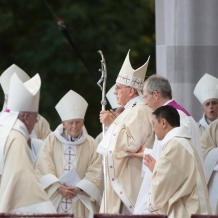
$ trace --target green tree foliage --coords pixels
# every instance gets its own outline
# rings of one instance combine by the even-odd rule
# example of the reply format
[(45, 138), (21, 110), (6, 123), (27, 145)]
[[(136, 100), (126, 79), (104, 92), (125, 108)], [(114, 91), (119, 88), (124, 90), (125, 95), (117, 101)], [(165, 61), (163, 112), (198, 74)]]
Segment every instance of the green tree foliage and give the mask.
[[(106, 60), (108, 73), (107, 90), (114, 84), (117, 76), (129, 49), (131, 49), (130, 57), (133, 67), (136, 68), (145, 63), (149, 55), (151, 56), (147, 75), (155, 74), (155, 27), (154, 4), (154, 0), (140, 0), (130, 1), (122, 0), (118, 1), (104, 0), (98, 0), (94, 1), (86, 0), (80, 0), (48, 1), (54, 12), (65, 21), (66, 29), (76, 44), (91, 69), (91, 74), (87, 70), (60, 30), (59, 30), (43, 0), (33, 1), (1, 0), (0, 5), (0, 52), (1, 56), (0, 67), (1, 74), (7, 68), (14, 63), (20, 67), (31, 76), (39, 73), (41, 77), (42, 81), (40, 105), (40, 112), (50, 123), (53, 131), (60, 122), (60, 118), (54, 108), (63, 95), (71, 89), (77, 92), (85, 98), (89, 104), (85, 119), (85, 124), (89, 134), (95, 137), (101, 130), (101, 125), (99, 122), (99, 113), (101, 109), (101, 92), (96, 83), (100, 78), (101, 75), (99, 71), (101, 58), (97, 51), (102, 50)], [(108, 103), (107, 108), (111, 108)], [(3, 92), (1, 96), (3, 100)]]

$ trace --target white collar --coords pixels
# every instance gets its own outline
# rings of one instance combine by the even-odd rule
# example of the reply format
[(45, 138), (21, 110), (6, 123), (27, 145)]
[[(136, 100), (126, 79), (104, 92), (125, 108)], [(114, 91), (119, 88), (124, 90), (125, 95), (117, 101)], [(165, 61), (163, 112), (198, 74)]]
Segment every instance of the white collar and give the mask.
[(13, 129), (19, 131), (26, 139), (27, 140), (28, 140), (30, 136), (29, 137), (29, 133), (26, 127), (26, 126), (21, 120), (17, 119), (13, 127)]
[(73, 138), (73, 137), (67, 133), (67, 135), (68, 141), (72, 141), (72, 138), (74, 143), (75, 142), (79, 140), (82, 135), (83, 131), (78, 135), (78, 137), (77, 138)]
[(189, 133), (188, 128), (184, 126), (179, 126), (181, 127), (176, 127), (174, 128), (165, 135), (164, 139), (159, 143), (161, 143), (161, 147), (162, 146), (168, 142), (170, 140), (175, 137), (188, 138), (190, 139), (191, 137)]
[(203, 116), (200, 120), (199, 123), (205, 128), (209, 127), (208, 126), (208, 124), (204, 113)]
[(141, 96), (138, 96), (134, 98), (127, 102), (125, 106), (124, 107), (125, 109), (131, 106), (136, 102), (142, 102), (141, 98), (139, 97)]
[(72, 145), (77, 145), (82, 143), (86, 140), (87, 136), (86, 132), (85, 131), (84, 126), (83, 128), (81, 137), (76, 141), (73, 142), (71, 141), (66, 140), (62, 135), (64, 132), (63, 124), (60, 124), (56, 129), (54, 132), (55, 135), (58, 140), (65, 144)]

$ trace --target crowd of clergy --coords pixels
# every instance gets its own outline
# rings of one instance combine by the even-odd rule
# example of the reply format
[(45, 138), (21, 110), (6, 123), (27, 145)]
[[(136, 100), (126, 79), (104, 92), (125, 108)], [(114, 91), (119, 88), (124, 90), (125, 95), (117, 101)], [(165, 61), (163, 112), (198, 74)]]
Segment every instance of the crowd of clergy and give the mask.
[(39, 73), (30, 78), (24, 70), (13, 64), (1, 74), (0, 83), (5, 96), (3, 108), (0, 115), (0, 213), (67, 213), (72, 214), (76, 217), (92, 217), (96, 213), (141, 215), (146, 214), (152, 214), (167, 215), (171, 218), (189, 218), (193, 214), (218, 214), (218, 96), (218, 79), (209, 74), (205, 74), (196, 84), (192, 97), (198, 99), (202, 105), (202, 118), (197, 123), (188, 111), (174, 100), (172, 90), (168, 79), (157, 75), (150, 76), (145, 80), (149, 59), (144, 65), (137, 69), (132, 68), (129, 57), (129, 50), (113, 87), (107, 92), (106, 96), (111, 106), (111, 110), (100, 111), (99, 120), (105, 127), (104, 136), (102, 132), (94, 139), (83, 125), (88, 103), (80, 94), (70, 89), (61, 99), (57, 99), (55, 108), (60, 118), (60, 123), (54, 131), (50, 130), (49, 122), (38, 112), (40, 96), (41, 79)]

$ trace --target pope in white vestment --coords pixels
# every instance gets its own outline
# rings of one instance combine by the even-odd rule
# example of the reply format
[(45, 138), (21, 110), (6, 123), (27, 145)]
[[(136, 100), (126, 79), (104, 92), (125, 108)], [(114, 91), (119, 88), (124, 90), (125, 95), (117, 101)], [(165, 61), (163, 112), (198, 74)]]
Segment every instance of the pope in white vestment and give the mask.
[(8, 104), (9, 109), (7, 119), (4, 126), (0, 131), (0, 148), (1, 146), (0, 155), (0, 213), (12, 212), (17, 213), (56, 213), (55, 209), (44, 190), (43, 190), (39, 181), (36, 176), (31, 160), (30, 148), (27, 142), (29, 135), (38, 119), (39, 89), (40, 91), (41, 81), (38, 74), (31, 79), (24, 83), (21, 81), (15, 73), (11, 79), (11, 87), (9, 91), (10, 97)]
[[(106, 212), (103, 204), (100, 212), (117, 214), (118, 213), (126, 214), (128, 213), (132, 214), (134, 209), (136, 200), (142, 180), (141, 175), (141, 158), (129, 156), (128, 152), (135, 152), (139, 150), (141, 146), (150, 147), (154, 141), (154, 135), (152, 131), (151, 116), (152, 110), (142, 102), (140, 96), (138, 95), (141, 91), (148, 64), (148, 61), (141, 67), (135, 70), (131, 66), (129, 59), (129, 51), (127, 56), (119, 73), (116, 83), (116, 87), (114, 93), (116, 96), (118, 104), (125, 107), (125, 109), (110, 125), (104, 138), (98, 146), (97, 152), (98, 152), (106, 157), (106, 166), (108, 179), (107, 186), (107, 208)], [(101, 122), (105, 124), (107, 120), (106, 118), (110, 112), (108, 111), (101, 111), (100, 118)]]
[(187, 129), (183, 126), (179, 127), (179, 116), (178, 112), (170, 106), (163, 106), (154, 111), (153, 121), (154, 129), (158, 139), (161, 140), (161, 145), (162, 149), (161, 154), (154, 167), (152, 179), (147, 201), (147, 212), (153, 214), (166, 214), (170, 218), (189, 218), (193, 214), (211, 214), (208, 194), (204, 174), (199, 157), (195, 149), (190, 140), (190, 135)]
[[(42, 185), (59, 213), (73, 213), (75, 217), (90, 217), (99, 211), (99, 206), (101, 202), (102, 194), (102, 158), (96, 151), (97, 146), (93, 138), (86, 134), (84, 127), (82, 129), (85, 112), (88, 104), (86, 102), (81, 96), (71, 90), (62, 98), (56, 106), (56, 108), (62, 120), (63, 124), (60, 124), (54, 132), (49, 135), (45, 141), (36, 163), (36, 169)], [(70, 196), (70, 193), (65, 195), (58, 188), (63, 188), (64, 184), (70, 189), (74, 191), (75, 189), (80, 190), (74, 197)], [(74, 138), (72, 135), (72, 128), (77, 128), (79, 124), (81, 127), (79, 134)]]

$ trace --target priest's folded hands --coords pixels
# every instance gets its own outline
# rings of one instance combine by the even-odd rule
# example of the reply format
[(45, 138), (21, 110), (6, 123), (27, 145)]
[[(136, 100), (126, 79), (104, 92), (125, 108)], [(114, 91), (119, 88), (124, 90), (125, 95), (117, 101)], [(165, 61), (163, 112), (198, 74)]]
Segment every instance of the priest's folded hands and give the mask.
[(143, 158), (144, 160), (144, 164), (148, 167), (151, 172), (153, 172), (153, 170), (155, 166), (156, 160), (149, 154), (145, 154)]
[(77, 187), (73, 186), (67, 186), (64, 184), (60, 186), (57, 191), (64, 197), (70, 199), (75, 197), (80, 191), (81, 190)]
[(108, 111), (110, 110), (103, 110), (105, 111), (101, 111), (99, 116), (100, 118), (100, 122), (106, 126), (107, 127), (109, 127), (117, 117), (117, 114), (112, 110)]

